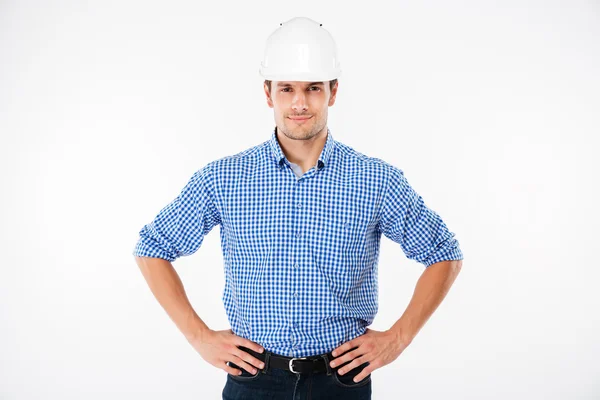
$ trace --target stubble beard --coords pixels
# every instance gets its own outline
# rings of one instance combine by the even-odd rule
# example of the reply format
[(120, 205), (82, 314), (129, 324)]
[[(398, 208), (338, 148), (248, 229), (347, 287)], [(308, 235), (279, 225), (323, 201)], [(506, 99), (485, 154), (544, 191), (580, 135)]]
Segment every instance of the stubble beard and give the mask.
[[(284, 135), (289, 138), (295, 140), (309, 140), (313, 138), (318, 134), (320, 130), (316, 124), (310, 129), (305, 131), (305, 127), (302, 125), (297, 126), (290, 129), (281, 130)], [(295, 121), (289, 120), (293, 126), (294, 122)]]

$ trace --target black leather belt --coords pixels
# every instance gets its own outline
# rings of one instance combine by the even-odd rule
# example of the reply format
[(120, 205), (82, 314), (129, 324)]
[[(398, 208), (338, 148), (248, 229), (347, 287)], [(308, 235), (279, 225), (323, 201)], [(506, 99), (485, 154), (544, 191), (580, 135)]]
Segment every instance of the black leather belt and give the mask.
[(237, 346), (242, 350), (252, 355), (256, 358), (264, 362), (265, 366), (262, 370), (258, 370), (264, 373), (271, 368), (286, 370), (292, 373), (298, 374), (317, 373), (326, 372), (329, 376), (331, 373), (331, 368), (328, 363), (334, 358), (331, 353), (324, 354), (307, 357), (289, 357), (275, 354), (266, 350), (261, 354), (243, 346)]

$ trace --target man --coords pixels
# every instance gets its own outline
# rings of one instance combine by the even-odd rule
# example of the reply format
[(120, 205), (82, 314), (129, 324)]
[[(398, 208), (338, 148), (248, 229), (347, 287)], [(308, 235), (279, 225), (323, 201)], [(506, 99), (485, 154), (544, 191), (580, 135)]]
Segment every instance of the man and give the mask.
[[(409, 344), (445, 296), (460, 270), (463, 257), (458, 242), (437, 213), (430, 209), (410, 185), (400, 169), (382, 160), (364, 155), (334, 139), (327, 125), (328, 107), (335, 105), (340, 71), (334, 39), (322, 26), (309, 18), (295, 18), (282, 24), (269, 38), (261, 71), (267, 103), (274, 111), (276, 125), (269, 140), (237, 154), (212, 161), (194, 173), (179, 195), (142, 229), (133, 254), (155, 296), (190, 343), (207, 362), (228, 372), (223, 399), (310, 398), (370, 399), (371, 395), (371, 372), (394, 361)], [(224, 304), (232, 329), (217, 331), (209, 329), (191, 307), (171, 261), (195, 253), (210, 230), (220, 224), (226, 283)], [(407, 257), (426, 266), (406, 311), (390, 329), (381, 332), (368, 329), (377, 312), (377, 268), (381, 234), (400, 244)]]

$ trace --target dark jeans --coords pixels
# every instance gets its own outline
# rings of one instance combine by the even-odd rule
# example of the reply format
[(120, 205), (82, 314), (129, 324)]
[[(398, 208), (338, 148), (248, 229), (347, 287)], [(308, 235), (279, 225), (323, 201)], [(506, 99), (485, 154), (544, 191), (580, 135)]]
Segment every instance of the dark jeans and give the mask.
[[(242, 369), (242, 375), (236, 376), (228, 373), (226, 383), (222, 393), (223, 400), (236, 400), (240, 399), (249, 400), (259, 399), (264, 400), (268, 399), (279, 400), (319, 400), (323, 399), (364, 400), (370, 400), (372, 391), (371, 374), (356, 383), (351, 380), (370, 364), (367, 362), (341, 375), (336, 372), (345, 365), (340, 365), (330, 369), (331, 374), (327, 376), (327, 372), (322, 372), (311, 374), (297, 374), (282, 369), (268, 368), (265, 372), (257, 368), (257, 373), (254, 375)], [(239, 368), (236, 364), (230, 363), (232, 367)], [(328, 364), (332, 357), (328, 354)]]

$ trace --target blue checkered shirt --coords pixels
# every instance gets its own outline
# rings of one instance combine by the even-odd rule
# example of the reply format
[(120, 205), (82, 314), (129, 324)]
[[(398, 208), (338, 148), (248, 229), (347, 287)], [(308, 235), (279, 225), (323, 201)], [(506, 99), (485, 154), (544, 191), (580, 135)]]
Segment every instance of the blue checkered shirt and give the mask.
[(363, 334), (378, 312), (378, 278), (377, 271), (381, 234), (399, 244), (407, 257), (426, 266), (445, 260), (459, 260), (463, 258), (458, 242), (437, 213), (430, 209), (408, 183), (402, 170), (380, 159), (364, 155), (334, 139), (329, 128), (325, 145), (315, 166), (298, 178), (278, 143), (276, 127), (267, 141), (239, 153), (210, 162), (193, 174), (178, 196), (161, 210), (155, 218), (141, 229), (133, 255), (173, 260), (194, 254), (213, 227), (219, 225), (224, 264), (225, 284), (222, 298), (227, 317), (234, 333), (260, 344), (267, 350), (282, 355), (301, 357), (327, 353), (343, 343)]

